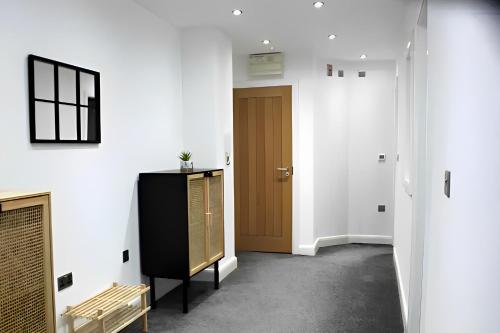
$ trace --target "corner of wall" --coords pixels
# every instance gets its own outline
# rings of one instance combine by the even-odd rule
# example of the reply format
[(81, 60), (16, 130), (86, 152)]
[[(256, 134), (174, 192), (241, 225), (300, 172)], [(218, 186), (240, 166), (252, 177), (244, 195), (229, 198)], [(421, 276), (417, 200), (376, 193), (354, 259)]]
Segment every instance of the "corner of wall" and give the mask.
[(404, 291), (403, 282), (401, 276), (400, 266), (396, 247), (393, 247), (393, 258), (396, 275), (397, 282), (398, 288), (398, 292), (400, 301), (400, 305), (402, 314), (402, 319), (405, 330), (406, 332), (408, 317), (408, 307), (406, 297)]

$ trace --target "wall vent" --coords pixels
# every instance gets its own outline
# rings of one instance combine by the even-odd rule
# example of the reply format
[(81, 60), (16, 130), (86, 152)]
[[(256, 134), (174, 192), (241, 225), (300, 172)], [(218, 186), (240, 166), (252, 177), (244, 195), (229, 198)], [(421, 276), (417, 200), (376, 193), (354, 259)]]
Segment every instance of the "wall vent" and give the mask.
[(366, 72), (364, 71), (359, 71), (358, 73), (358, 77), (363, 78), (367, 77), (366, 76)]
[(248, 72), (250, 76), (280, 75), (282, 75), (284, 71), (283, 60), (284, 62), (284, 56), (282, 52), (273, 53), (253, 54), (249, 55)]

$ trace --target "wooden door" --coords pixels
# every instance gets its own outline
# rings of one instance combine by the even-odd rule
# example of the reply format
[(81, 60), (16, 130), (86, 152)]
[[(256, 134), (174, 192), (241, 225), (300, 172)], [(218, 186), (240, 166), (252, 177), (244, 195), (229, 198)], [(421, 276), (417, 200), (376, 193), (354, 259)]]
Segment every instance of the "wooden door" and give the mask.
[(206, 240), (207, 236), (206, 219), (207, 219), (206, 208), (205, 181), (203, 174), (188, 175), (188, 217), (189, 251), (189, 262), (190, 276), (205, 268), (208, 263), (207, 252), (207, 244)]
[(236, 249), (240, 251), (257, 251), (291, 253), (292, 243), (292, 139), (291, 86), (282, 86), (278, 87), (234, 89), (233, 108), (235, 171), (235, 203)]
[(206, 178), (208, 201), (207, 199), (208, 205), (208, 249), (209, 265), (224, 256), (224, 226), (223, 193), (223, 180), (222, 171), (214, 171), (212, 176)]

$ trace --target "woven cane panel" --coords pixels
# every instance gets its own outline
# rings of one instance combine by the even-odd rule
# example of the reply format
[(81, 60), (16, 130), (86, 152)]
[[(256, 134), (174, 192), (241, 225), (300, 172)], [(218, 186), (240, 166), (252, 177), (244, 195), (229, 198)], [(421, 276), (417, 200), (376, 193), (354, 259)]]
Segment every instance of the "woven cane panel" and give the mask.
[(28, 333), (47, 332), (47, 319), (45, 295), (46, 291), (44, 257), (43, 205), (17, 209), (0, 213), (0, 332), (14, 333), (19, 332)]
[(210, 255), (209, 253), (210, 259), (223, 253), (223, 208), (222, 206), (223, 202), (222, 193), (223, 195), (222, 184), (222, 177), (220, 176), (209, 177), (209, 205), (211, 214), (210, 235)]
[(189, 194), (190, 198), (189, 207), (189, 248), (190, 270), (191, 270), (206, 262), (206, 257), (205, 248), (206, 242), (205, 238), (206, 236), (205, 215), (204, 202), (204, 178), (196, 178), (198, 179), (189, 180)]

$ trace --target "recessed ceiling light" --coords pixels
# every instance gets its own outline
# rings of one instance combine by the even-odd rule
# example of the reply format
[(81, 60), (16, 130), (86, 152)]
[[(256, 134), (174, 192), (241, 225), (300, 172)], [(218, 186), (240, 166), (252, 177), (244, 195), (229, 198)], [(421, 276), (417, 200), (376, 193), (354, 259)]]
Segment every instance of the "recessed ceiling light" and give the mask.
[(327, 37), (331, 40), (334, 40), (337, 36), (335, 34), (331, 34)]
[(366, 54), (362, 54), (360, 57), (360, 59), (364, 60), (367, 59), (367, 55)]
[(238, 16), (242, 15), (243, 11), (242, 13), (242, 10), (238, 9), (234, 9), (232, 12), (232, 13), (234, 16)]
[(266, 39), (261, 42), (265, 45), (266, 45), (270, 44), (270, 40), (269, 40)]
[(319, 8), (323, 7), (324, 3), (325, 2), (317, 1), (313, 3), (313, 5), (315, 8)]

